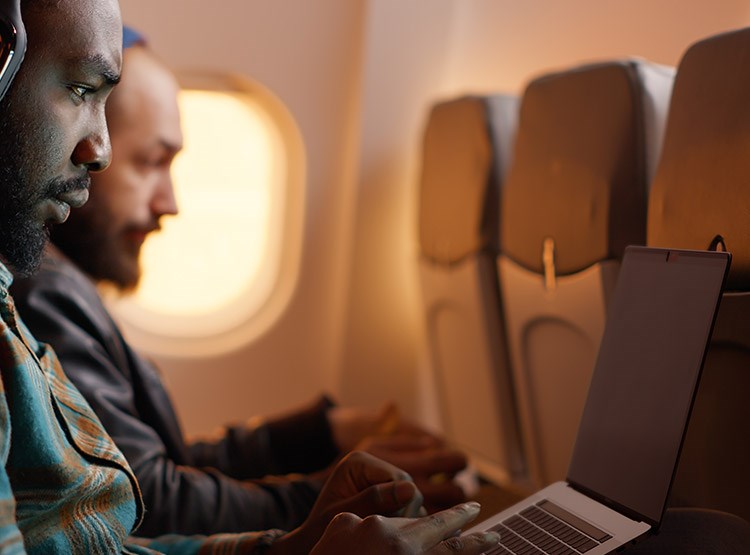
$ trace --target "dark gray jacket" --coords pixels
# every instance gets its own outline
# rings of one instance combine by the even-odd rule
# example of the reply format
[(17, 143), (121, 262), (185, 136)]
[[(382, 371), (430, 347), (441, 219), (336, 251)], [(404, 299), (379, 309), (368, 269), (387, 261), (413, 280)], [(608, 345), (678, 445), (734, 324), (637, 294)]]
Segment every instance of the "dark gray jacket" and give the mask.
[(16, 280), (11, 290), (22, 317), (38, 340), (51, 344), (61, 361), (65, 372), (85, 396), (118, 446), (122, 450), (138, 478), (146, 508), (145, 518), (136, 535), (151, 536), (167, 533), (200, 534), (281, 528), (289, 530), (300, 524), (309, 511), (320, 489), (320, 480), (309, 478), (259, 479), (263, 476), (313, 472), (329, 465), (338, 454), (333, 443), (325, 412), (331, 403), (324, 397), (307, 410), (290, 417), (264, 423), (256, 427), (236, 426), (227, 428), (225, 435), (214, 443), (186, 444), (170, 399), (154, 366), (131, 349), (103, 305), (93, 282), (54, 248), (49, 248), (39, 273), (30, 278)]

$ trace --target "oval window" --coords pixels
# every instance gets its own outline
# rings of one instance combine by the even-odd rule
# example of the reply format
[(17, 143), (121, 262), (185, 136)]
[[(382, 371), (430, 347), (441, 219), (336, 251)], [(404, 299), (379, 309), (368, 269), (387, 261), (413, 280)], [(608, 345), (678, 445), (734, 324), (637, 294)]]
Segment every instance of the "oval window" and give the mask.
[(185, 147), (173, 164), (173, 182), (180, 214), (163, 219), (162, 231), (149, 239), (142, 250), (142, 280), (133, 295), (115, 301), (113, 308), (120, 318), (128, 336), (140, 348), (155, 353), (192, 355), (226, 350), (264, 331), (284, 308), (296, 281), (302, 225), (304, 158), (300, 134), (291, 117), (278, 100), (258, 85), (234, 78), (182, 77), (184, 88), (179, 98)]

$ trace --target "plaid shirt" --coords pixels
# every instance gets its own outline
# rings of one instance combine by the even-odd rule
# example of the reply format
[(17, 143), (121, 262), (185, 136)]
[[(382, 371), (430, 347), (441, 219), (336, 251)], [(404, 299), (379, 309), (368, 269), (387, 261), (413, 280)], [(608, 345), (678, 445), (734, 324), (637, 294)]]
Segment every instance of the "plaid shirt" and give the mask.
[(0, 262), (0, 459), (0, 554), (39, 553), (133, 554), (166, 553), (178, 555), (259, 553), (282, 532), (276, 531), (257, 533), (191, 537), (169, 536), (152, 540), (133, 539), (128, 537), (140, 520), (144, 511), (137, 481), (127, 462), (106, 432), (88, 404), (64, 374), (57, 358), (50, 347), (35, 340), (18, 316), (8, 291), (13, 278), (6, 267)]

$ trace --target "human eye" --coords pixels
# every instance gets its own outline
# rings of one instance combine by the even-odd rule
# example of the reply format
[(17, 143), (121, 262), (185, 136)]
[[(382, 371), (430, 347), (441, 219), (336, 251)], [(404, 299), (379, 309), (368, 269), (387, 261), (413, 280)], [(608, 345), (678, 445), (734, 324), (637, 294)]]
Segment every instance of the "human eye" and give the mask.
[(146, 154), (138, 156), (135, 160), (136, 165), (140, 170), (142, 172), (151, 172), (158, 168), (159, 166), (157, 159), (152, 156)]
[(84, 85), (78, 84), (72, 84), (68, 86), (71, 96), (76, 104), (80, 104), (84, 102), (86, 98), (86, 95), (92, 91), (92, 88)]
[(156, 169), (169, 168), (169, 167), (174, 156), (171, 152), (160, 149), (158, 150), (144, 153), (139, 157), (138, 162), (143, 168)]

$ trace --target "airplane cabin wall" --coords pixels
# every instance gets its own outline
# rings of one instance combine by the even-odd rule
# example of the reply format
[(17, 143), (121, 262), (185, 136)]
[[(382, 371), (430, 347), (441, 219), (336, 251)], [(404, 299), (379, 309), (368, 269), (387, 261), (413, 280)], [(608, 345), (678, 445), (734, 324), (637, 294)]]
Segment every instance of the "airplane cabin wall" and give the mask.
[[(453, 2), (404, 2), (396, 0), (371, 1), (366, 29), (378, 35), (367, 39), (370, 55), (364, 74), (374, 76), (365, 82), (362, 134), (363, 156), (360, 165), (351, 287), (341, 382), (345, 400), (371, 406), (386, 398), (396, 398), (411, 416), (439, 428), (430, 374), (420, 302), (417, 263), (417, 191), (421, 137), (429, 105), (439, 99), (469, 93), (521, 92), (527, 81), (541, 73), (593, 60), (636, 56), (674, 66), (690, 43), (710, 35), (750, 24), (750, 6), (739, 0), (710, 5), (705, 2), (667, 2), (574, 0), (566, 3), (549, 0), (457, 0)], [(432, 31), (426, 44), (422, 29)], [(440, 16), (453, 19), (439, 22)]]
[(411, 417), (436, 426), (440, 423), (429, 380), (417, 268), (417, 189), (421, 135), (429, 105), (436, 100), (469, 92), (520, 92), (526, 81), (539, 73), (591, 60), (636, 55), (674, 66), (689, 44), (705, 36), (750, 24), (750, 7), (742, 0), (718, 2), (572, 0), (568, 2), (492, 0), (286, 0), (281, 1), (225, 0), (210, 7), (200, 0), (161, 1), (121, 0), (125, 21), (145, 32), (156, 52), (174, 69), (208, 69), (244, 73), (266, 86), (284, 102), (298, 122), (307, 150), (308, 171), (302, 260), (298, 289), (285, 313), (266, 334), (239, 350), (209, 361), (156, 356), (170, 386), (185, 427), (191, 433), (205, 433), (223, 422), (285, 408), (309, 399), (318, 391), (332, 391), (343, 403), (376, 406), (387, 397), (397, 400)]

